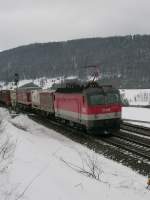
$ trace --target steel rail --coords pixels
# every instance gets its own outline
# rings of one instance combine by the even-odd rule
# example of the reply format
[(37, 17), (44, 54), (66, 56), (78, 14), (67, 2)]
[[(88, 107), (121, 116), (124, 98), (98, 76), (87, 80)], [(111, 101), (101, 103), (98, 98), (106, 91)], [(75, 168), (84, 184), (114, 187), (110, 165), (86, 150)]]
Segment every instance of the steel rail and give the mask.
[(112, 134), (115, 136), (121, 139), (123, 139), (127, 141), (132, 142), (136, 144), (140, 145), (144, 147), (150, 148), (150, 139), (148, 144), (146, 139), (145, 143), (144, 140), (142, 142), (140, 137), (136, 137), (132, 138), (130, 137), (130, 133), (127, 133), (127, 136), (123, 135), (125, 132), (121, 131), (120, 130), (119, 134)]
[(129, 123), (123, 122), (121, 125), (121, 129), (124, 130), (131, 131), (137, 134), (150, 137), (150, 128), (137, 125)]
[(111, 138), (102, 138), (102, 142), (103, 141), (110, 144), (114, 146), (125, 150), (129, 152), (139, 156), (146, 159), (150, 160), (150, 152), (148, 155), (147, 152), (142, 150), (142, 151), (138, 148), (130, 144), (130, 145), (125, 142), (126, 143), (122, 143), (122, 141), (114, 139), (113, 135)]
[[(92, 143), (103, 142), (104, 142), (115, 147), (118, 147), (129, 152), (130, 153), (134, 153), (134, 154), (146, 159), (150, 160), (150, 149), (150, 145), (135, 140), (130, 138), (123, 138), (123, 136), (113, 135), (113, 133), (111, 137), (94, 137), (85, 133), (83, 130), (75, 129), (73, 127), (67, 126), (64, 124), (62, 124), (59, 122), (47, 119), (47, 121), (52, 128), (54, 128), (54, 129), (62, 132), (62, 129), (66, 134), (66, 132), (70, 133), (69, 132), (75, 136), (81, 136), (81, 135), (86, 139), (84, 140), (88, 139), (91, 140)], [(33, 119), (38, 118), (35, 116), (29, 116)], [(121, 134), (121, 132), (117, 133), (120, 134)], [(146, 153), (148, 153), (149, 151), (149, 154)]]
[[(78, 137), (82, 135), (85, 139), (85, 140), (88, 139), (93, 143), (95, 142), (95, 146), (98, 141), (104, 142), (115, 147), (117, 147), (123, 150), (125, 150), (136, 155), (140, 156), (141, 158), (145, 158), (149, 160), (150, 160), (150, 154), (147, 154), (148, 151), (150, 151), (150, 149), (145, 150), (147, 149), (144, 148), (150, 148), (150, 147), (147, 143), (146, 145), (143, 143), (130, 138), (123, 138), (123, 136), (113, 135), (112, 133), (112, 136), (108, 138), (100, 137), (98, 139), (87, 134), (82, 130), (76, 129), (72, 127), (68, 126), (65, 125), (67, 124), (60, 123), (60, 121), (51, 120), (47, 118), (43, 120), (43, 118), (42, 117), (35, 114), (33, 116), (28, 113), (30, 118), (31, 118), (36, 121), (39, 117), (42, 123), (44, 121), (50, 125), (50, 129), (51, 128), (62, 133), (63, 132), (65, 132), (65, 134), (69, 134), (70, 133), (74, 135), (74, 137)], [(135, 125), (130, 124), (126, 123), (124, 123), (120, 126), (126, 126), (125, 129), (129, 130), (135, 128)], [(141, 131), (137, 131), (137, 128), (139, 128), (139, 126), (136, 126), (136, 131), (134, 132), (138, 133)], [(140, 144), (142, 149), (138, 149), (140, 148), (136, 146), (138, 144), (139, 146)], [(141, 128), (143, 131), (143, 126), (142, 128), (140, 127)], [(144, 135), (143, 132), (142, 134)], [(130, 145), (129, 143), (130, 141)], [(145, 131), (145, 128), (144, 129)], [(121, 135), (121, 132), (120, 133)], [(150, 137), (150, 134), (149, 135)], [(115, 138), (117, 139), (114, 139)]]

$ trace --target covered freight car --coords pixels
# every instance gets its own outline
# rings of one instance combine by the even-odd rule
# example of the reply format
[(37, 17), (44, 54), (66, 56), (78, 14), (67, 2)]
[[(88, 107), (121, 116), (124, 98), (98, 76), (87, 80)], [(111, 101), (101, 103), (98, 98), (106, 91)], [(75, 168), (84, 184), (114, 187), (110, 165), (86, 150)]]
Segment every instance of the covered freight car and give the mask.
[(18, 88), (16, 92), (16, 98), (17, 106), (18, 106), (22, 108), (31, 108), (32, 103), (31, 100), (31, 93), (33, 90), (42, 89), (33, 83), (29, 83), (23, 86)]
[(11, 106), (11, 99), (10, 94), (10, 90), (1, 90), (0, 93), (0, 103), (5, 104), (7, 106)]
[(31, 94), (32, 104), (32, 108), (43, 113), (47, 115), (53, 115), (54, 113), (54, 92), (56, 91), (52, 90), (34, 90), (34, 92), (33, 90)]

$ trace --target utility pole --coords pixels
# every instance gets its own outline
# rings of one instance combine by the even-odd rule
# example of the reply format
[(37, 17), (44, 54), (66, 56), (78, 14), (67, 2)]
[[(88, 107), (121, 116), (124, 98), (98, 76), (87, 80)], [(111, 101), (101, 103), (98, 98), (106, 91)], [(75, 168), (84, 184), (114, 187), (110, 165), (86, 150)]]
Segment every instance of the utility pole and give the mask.
[(19, 78), (19, 74), (17, 73), (15, 73), (14, 78), (14, 82), (16, 87), (18, 87)]

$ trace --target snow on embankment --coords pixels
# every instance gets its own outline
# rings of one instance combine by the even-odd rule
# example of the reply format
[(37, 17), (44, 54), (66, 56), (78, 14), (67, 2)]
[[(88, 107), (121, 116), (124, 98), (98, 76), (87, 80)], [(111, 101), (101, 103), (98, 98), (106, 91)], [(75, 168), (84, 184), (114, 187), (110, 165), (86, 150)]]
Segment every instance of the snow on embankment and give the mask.
[(145, 106), (150, 105), (150, 89), (124, 89), (120, 90), (120, 92), (123, 98), (128, 100), (129, 105), (138, 105)]
[[(142, 121), (140, 122), (131, 122), (129, 123), (133, 123), (135, 124), (144, 126), (149, 127), (150, 127), (150, 108), (145, 108), (129, 107), (123, 107), (122, 110), (122, 119), (125, 120), (133, 120)], [(143, 120), (143, 124), (142, 122)]]
[(149, 108), (145, 108), (129, 107), (123, 107), (122, 110), (122, 118), (125, 119), (137, 120), (142, 121), (146, 121), (150, 122), (150, 110)]
[[(74, 142), (54, 131), (46, 128), (30, 120), (27, 116), (21, 115), (11, 119), (8, 113), (4, 109), (0, 109), (0, 116), (1, 122), (0, 127), (1, 133), (1, 137), (9, 136), (11, 144), (13, 142), (15, 148), (10, 155), (8, 167), (4, 173), (0, 171), (0, 186), (4, 186), (0, 188), (0, 199), (15, 200), (19, 199), (38, 200), (42, 199), (47, 200), (51, 199), (56, 200), (60, 199), (65, 200), (90, 200), (92, 199), (97, 200), (101, 199), (122, 200), (149, 200), (149, 191), (145, 189), (146, 182), (146, 178), (119, 164), (109, 160), (79, 144)], [(95, 166), (94, 172), (89, 168)]]

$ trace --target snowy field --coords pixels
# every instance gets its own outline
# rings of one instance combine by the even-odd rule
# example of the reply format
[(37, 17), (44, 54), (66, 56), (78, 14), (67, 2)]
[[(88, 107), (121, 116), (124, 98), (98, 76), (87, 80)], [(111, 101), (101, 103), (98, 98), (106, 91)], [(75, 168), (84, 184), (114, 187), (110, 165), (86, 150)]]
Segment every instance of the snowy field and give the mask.
[[(25, 115), (20, 115), (12, 119), (6, 109), (0, 108), (0, 163), (1, 161), (0, 170), (0, 200), (16, 200), (20, 199), (31, 200), (97, 200), (101, 199), (104, 200), (150, 200), (150, 190), (145, 189), (147, 178), (138, 174), (130, 169), (115, 162), (107, 159), (101, 155), (97, 154), (83, 146), (74, 142), (54, 131), (46, 128), (34, 122)], [(91, 168), (95, 165), (94, 172)]]

